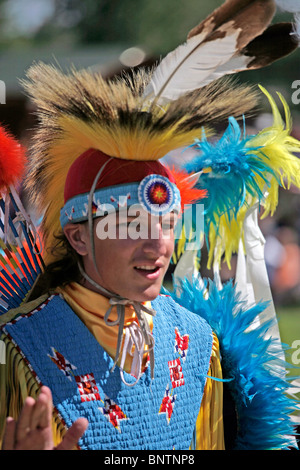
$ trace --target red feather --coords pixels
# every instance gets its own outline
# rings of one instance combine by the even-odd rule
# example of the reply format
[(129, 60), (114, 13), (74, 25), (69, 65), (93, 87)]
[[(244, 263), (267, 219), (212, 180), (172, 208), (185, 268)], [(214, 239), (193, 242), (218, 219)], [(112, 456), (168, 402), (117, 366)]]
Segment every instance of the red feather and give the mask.
[(16, 184), (22, 177), (24, 172), (26, 159), (25, 156), (25, 151), (18, 141), (11, 135), (2, 127), (0, 127), (0, 190)]
[(184, 170), (173, 167), (168, 169), (172, 175), (175, 181), (175, 183), (179, 190), (181, 195), (181, 207), (184, 211), (184, 206), (190, 204), (195, 203), (204, 198), (207, 197), (207, 190), (195, 188), (195, 178)]

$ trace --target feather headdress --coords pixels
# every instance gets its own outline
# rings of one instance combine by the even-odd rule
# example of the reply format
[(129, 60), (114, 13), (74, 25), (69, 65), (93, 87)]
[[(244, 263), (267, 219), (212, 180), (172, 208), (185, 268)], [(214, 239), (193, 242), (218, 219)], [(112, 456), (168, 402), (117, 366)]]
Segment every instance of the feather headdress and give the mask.
[[(106, 81), (98, 74), (88, 71), (75, 71), (65, 74), (52, 66), (38, 64), (29, 69), (24, 86), (36, 105), (40, 124), (33, 142), (27, 185), (32, 201), (44, 216), (42, 228), (45, 239), (46, 249), (52, 242), (54, 233), (59, 230), (59, 211), (63, 204), (63, 190), (68, 170), (78, 156), (92, 147), (110, 156), (123, 159), (151, 161), (160, 159), (172, 150), (189, 145), (201, 134), (203, 127), (209, 128), (231, 116), (238, 117), (251, 113), (258, 103), (256, 93), (247, 86), (236, 86), (221, 77), (243, 70), (264, 66), (292, 51), (297, 45), (285, 27), (277, 26), (286, 40), (280, 40), (282, 46), (278, 51), (274, 35), (270, 34), (269, 26), (275, 11), (274, 0), (228, 0), (188, 34), (187, 42), (172, 52), (152, 71), (141, 70), (131, 76), (126, 75), (116, 80)], [(260, 47), (264, 43), (263, 54)]]
[(300, 150), (300, 142), (290, 135), (292, 127), (291, 118), (288, 106), (282, 95), (278, 94), (284, 109), (284, 121), (274, 99), (266, 90), (260, 87), (268, 99), (273, 113), (273, 124), (256, 135), (248, 136), (242, 131), (235, 119), (230, 118), (228, 127), (221, 138), (217, 141), (210, 142), (205, 137), (201, 140), (195, 142), (196, 156), (185, 165), (188, 172), (198, 172), (210, 166), (210, 172), (202, 174), (197, 185), (199, 189), (207, 190), (208, 197), (202, 201), (205, 212), (205, 225), (204, 230), (209, 246), (209, 268), (214, 261), (219, 264), (223, 255), (229, 266), (233, 254), (238, 252), (239, 240), (243, 238), (243, 222), (248, 209), (258, 202), (263, 210), (262, 218), (269, 214), (273, 215), (278, 203), (278, 192), (279, 186), (289, 189), (292, 184), (300, 188), (300, 159), (296, 155)]
[(38, 209), (44, 214), (43, 231), (47, 239), (51, 232), (59, 230), (59, 210), (64, 205), (63, 196), (65, 182), (68, 171), (74, 161), (88, 149), (94, 148), (114, 157), (131, 160), (151, 161), (160, 159), (173, 149), (191, 144), (202, 131), (203, 126), (211, 125), (226, 119), (229, 108), (232, 114), (239, 116), (250, 111), (256, 103), (256, 94), (248, 87), (231, 87), (227, 81), (202, 88), (196, 96), (194, 92), (170, 104), (163, 111), (160, 106), (153, 108), (151, 112), (144, 110), (144, 102), (139, 92), (142, 88), (146, 77), (143, 72), (136, 75), (129, 84), (127, 80), (106, 82), (101, 76), (86, 72), (72, 72), (68, 77), (52, 67), (39, 64), (29, 70), (26, 88), (36, 102), (40, 121), (40, 125), (33, 142), (27, 187)]
[(4, 128), (0, 128), (0, 191), (7, 190), (10, 186), (14, 186), (18, 184), (21, 180), (23, 176), (25, 168), (25, 150), (13, 136), (7, 132)]
[(145, 96), (154, 101), (162, 103), (174, 100), (185, 94), (208, 84), (223, 76), (246, 70), (256, 69), (267, 65), (293, 51), (297, 46), (297, 41), (291, 37), (292, 25), (288, 23), (281, 23), (269, 26), (276, 9), (274, 0), (228, 0), (214, 11), (203, 21), (189, 32), (186, 43), (181, 45), (165, 57), (154, 72), (150, 82), (145, 91)]
[(23, 302), (34, 283), (43, 266), (40, 254), (41, 246), (37, 247), (38, 243), (37, 233), (28, 214), (25, 210), (18, 194), (18, 187), (21, 183), (24, 175), (26, 159), (25, 150), (15, 138), (1, 126), (0, 128), (0, 249), (0, 314), (5, 312), (10, 308), (16, 307)]

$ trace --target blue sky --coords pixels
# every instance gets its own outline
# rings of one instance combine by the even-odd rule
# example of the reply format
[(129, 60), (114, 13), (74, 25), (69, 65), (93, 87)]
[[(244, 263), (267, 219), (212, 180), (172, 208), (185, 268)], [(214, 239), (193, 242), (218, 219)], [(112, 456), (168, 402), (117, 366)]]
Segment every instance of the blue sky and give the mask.
[(7, 20), (6, 34), (11, 36), (17, 32), (28, 35), (34, 33), (40, 26), (46, 20), (53, 14), (55, 6), (54, 0), (7, 0), (4, 6), (4, 10), (3, 12)]

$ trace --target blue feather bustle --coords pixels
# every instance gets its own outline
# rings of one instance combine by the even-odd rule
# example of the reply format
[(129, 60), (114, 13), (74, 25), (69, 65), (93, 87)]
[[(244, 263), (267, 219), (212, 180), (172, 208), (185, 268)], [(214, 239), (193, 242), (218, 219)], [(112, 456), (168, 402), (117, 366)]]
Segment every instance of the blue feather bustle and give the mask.
[(296, 400), (288, 396), (287, 391), (291, 387), (286, 377), (279, 373), (274, 373), (275, 368), (285, 365), (280, 359), (280, 354), (283, 346), (279, 341), (274, 343), (274, 339), (265, 339), (265, 335), (273, 321), (258, 325), (254, 330), (248, 327), (266, 307), (267, 303), (259, 303), (248, 308), (231, 282), (227, 282), (220, 291), (213, 280), (205, 280), (204, 285), (195, 277), (191, 283), (188, 279), (181, 280), (170, 295), (182, 306), (204, 318), (209, 324), (219, 340), (223, 377), (228, 385), (235, 402), (238, 422), (238, 430), (235, 442), (235, 450), (264, 450), (283, 449), (295, 446), (294, 428), (291, 413), (296, 410)]

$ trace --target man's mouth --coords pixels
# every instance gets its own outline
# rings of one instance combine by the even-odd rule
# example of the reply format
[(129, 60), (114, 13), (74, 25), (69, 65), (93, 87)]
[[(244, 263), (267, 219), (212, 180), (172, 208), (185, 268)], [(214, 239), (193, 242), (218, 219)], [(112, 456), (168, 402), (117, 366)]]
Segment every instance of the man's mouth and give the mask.
[(145, 265), (141, 266), (136, 266), (135, 269), (136, 270), (142, 273), (149, 274), (158, 272), (160, 268), (159, 266), (152, 266)]

